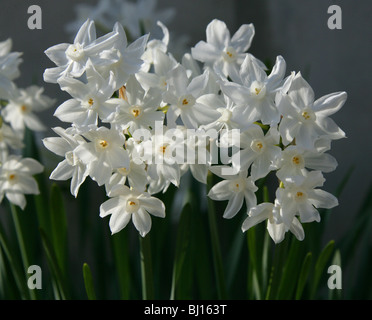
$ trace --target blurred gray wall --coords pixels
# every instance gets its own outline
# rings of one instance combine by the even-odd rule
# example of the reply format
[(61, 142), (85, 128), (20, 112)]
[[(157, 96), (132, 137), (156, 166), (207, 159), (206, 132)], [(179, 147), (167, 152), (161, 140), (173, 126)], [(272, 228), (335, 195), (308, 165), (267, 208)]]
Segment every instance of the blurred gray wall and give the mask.
[[(269, 59), (273, 61), (277, 55), (282, 55), (287, 61), (288, 71), (300, 71), (305, 75), (318, 97), (336, 91), (348, 91), (348, 101), (340, 112), (332, 117), (346, 133), (348, 138), (334, 142), (331, 152), (338, 160), (339, 166), (335, 172), (326, 175), (327, 181), (324, 189), (333, 192), (351, 166), (355, 166), (355, 170), (340, 199), (340, 206), (332, 212), (330, 236), (338, 236), (347, 231), (371, 181), (372, 138), (370, 121), (372, 114), (371, 82), (372, 32), (372, 4), (370, 0), (341, 0), (337, 1), (323, 0), (159, 0), (159, 7), (173, 6), (178, 10), (174, 22), (169, 26), (171, 31), (175, 31), (180, 34), (187, 34), (191, 37), (190, 46), (205, 38), (205, 27), (214, 18), (218, 18), (226, 22), (232, 34), (243, 23), (255, 23), (256, 34), (250, 51), (262, 60)], [(0, 0), (0, 41), (9, 37), (13, 38), (13, 50), (24, 52), (21, 68), (22, 76), (16, 82), (20, 87), (32, 84), (45, 85), (46, 95), (57, 97), (60, 104), (69, 97), (61, 93), (57, 85), (44, 84), (42, 78), (43, 69), (54, 66), (44, 55), (42, 51), (55, 44), (71, 41), (63, 26), (76, 18), (73, 8), (76, 3), (93, 3), (97, 1), (67, 0)], [(29, 30), (27, 26), (27, 8), (34, 3), (42, 8), (42, 30)], [(327, 26), (328, 15), (327, 10), (331, 4), (339, 5), (342, 10), (342, 30), (330, 30)], [(49, 127), (65, 125), (52, 117), (53, 110), (49, 110), (42, 115), (45, 122)]]

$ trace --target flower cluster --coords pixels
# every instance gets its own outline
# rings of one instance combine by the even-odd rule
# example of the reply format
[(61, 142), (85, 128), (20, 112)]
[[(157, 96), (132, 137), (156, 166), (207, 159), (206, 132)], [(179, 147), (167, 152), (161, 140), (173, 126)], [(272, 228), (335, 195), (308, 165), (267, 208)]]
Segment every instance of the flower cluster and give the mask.
[[(200, 41), (178, 61), (168, 50), (168, 29), (159, 22), (165, 35), (162, 40), (150, 42), (146, 33), (130, 44), (121, 23), (116, 23), (111, 32), (97, 38), (94, 21), (88, 19), (79, 29), (73, 43), (59, 44), (46, 50), (47, 55), (57, 66), (44, 71), (45, 82), (58, 83), (61, 89), (72, 96), (57, 108), (54, 115), (62, 121), (72, 124), (67, 129), (53, 128), (58, 136), (42, 140), (48, 149), (64, 158), (51, 174), (51, 179), (60, 180), (71, 179), (70, 191), (76, 198), (80, 186), (88, 176), (100, 186), (104, 186), (109, 199), (100, 206), (100, 217), (110, 215), (110, 228), (113, 233), (121, 231), (131, 219), (142, 237), (151, 230), (151, 215), (165, 217), (165, 205), (153, 195), (166, 191), (171, 184), (179, 186), (181, 177), (189, 171), (200, 183), (207, 183), (207, 174), (213, 174), (223, 179), (210, 189), (208, 196), (217, 201), (228, 201), (224, 214), (224, 218), (232, 218), (245, 206), (248, 215), (242, 226), (243, 231), (265, 220), (270, 235), (276, 243), (282, 241), (286, 232), (291, 231), (300, 241), (305, 237), (301, 223), (321, 220), (317, 208), (331, 208), (337, 205), (337, 198), (320, 188), (325, 180), (322, 173), (333, 171), (338, 163), (328, 152), (332, 140), (343, 138), (346, 134), (328, 117), (341, 108), (346, 99), (346, 92), (333, 93), (315, 100), (313, 90), (300, 73), (293, 72), (287, 77), (285, 60), (279, 55), (271, 71), (258, 59), (248, 52), (255, 32), (253, 24), (244, 24), (231, 36), (226, 24), (219, 20), (213, 20), (206, 28), (206, 41)], [(257, 180), (277, 174), (278, 186), (273, 203), (257, 203)]]
[(46, 128), (35, 113), (37, 113), (51, 107), (54, 101), (43, 94), (43, 88), (33, 85), (24, 89), (18, 88), (13, 81), (20, 76), (19, 66), (22, 61), (20, 52), (11, 52), (12, 44), (12, 40), (8, 39), (0, 43), (0, 98), (1, 102), (0, 117), (0, 203), (5, 196), (12, 203), (24, 209), (26, 202), (25, 194), (38, 194), (39, 190), (36, 181), (32, 176), (43, 171), (43, 166), (38, 162), (31, 158), (22, 158), (21, 151), (24, 146), (23, 141), (26, 128), (35, 131), (44, 131)]

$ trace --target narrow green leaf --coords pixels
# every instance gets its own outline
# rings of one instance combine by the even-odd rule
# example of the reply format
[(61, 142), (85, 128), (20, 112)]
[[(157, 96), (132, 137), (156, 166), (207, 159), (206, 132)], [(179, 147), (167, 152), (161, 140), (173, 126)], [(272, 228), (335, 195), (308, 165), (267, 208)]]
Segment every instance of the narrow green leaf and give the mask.
[(118, 282), (121, 294), (121, 298), (127, 301), (130, 297), (131, 275), (129, 246), (128, 239), (128, 229), (123, 229), (122, 231), (112, 235), (111, 239), (113, 247), (113, 251), (115, 262), (118, 278)]
[[(338, 300), (342, 299), (342, 290), (336, 289), (329, 289), (329, 299), (332, 300)], [(336, 250), (332, 261), (332, 265), (336, 265), (340, 267), (340, 268), (342, 267), (341, 260), (341, 255), (340, 250)]]
[(55, 252), (57, 261), (60, 269), (65, 277), (67, 273), (67, 225), (66, 213), (62, 193), (58, 185), (54, 183), (51, 188), (50, 199), (50, 211), (52, 238), (53, 247)]
[(22, 270), (20, 261), (14, 255), (14, 250), (9, 242), (3, 229), (0, 223), (0, 245), (11, 267), (11, 269), (21, 297), (24, 299), (28, 298), (28, 288), (26, 287), (26, 283), (25, 272)]
[(324, 248), (320, 254), (315, 265), (314, 276), (313, 275), (312, 285), (311, 296), (310, 294), (311, 299), (314, 299), (316, 295), (318, 288), (319, 283), (322, 276), (327, 263), (333, 251), (335, 243), (332, 239)]
[[(13, 220), (19, 247), (21, 255), (24, 271), (25, 276), (30, 265), (29, 260), (28, 252), (24, 237), (24, 234), (22, 229), (19, 215), (20, 215), (19, 209), (14, 204), (10, 203), (11, 212)], [(29, 290), (29, 295), (32, 300), (36, 300), (36, 292), (33, 290)]]
[(312, 257), (312, 253), (308, 252), (303, 261), (298, 280), (297, 285), (296, 293), (295, 295), (295, 299), (297, 300), (301, 299), (302, 295), (304, 289), (310, 273), (311, 267)]
[[(208, 197), (207, 202), (208, 200), (208, 217), (210, 232), (211, 239), (214, 268), (216, 275), (217, 291), (219, 299), (227, 299), (227, 294), (223, 267), (221, 250), (220, 245), (220, 239), (216, 221), (216, 214), (215, 205), (213, 201)], [(209, 173), (207, 179), (208, 193), (211, 188), (213, 184), (213, 175)]]
[(300, 262), (302, 257), (300, 249), (301, 247), (301, 242), (294, 237), (292, 237), (292, 241), (291, 246), (289, 250), (288, 256), (285, 262), (283, 270), (280, 281), (279, 288), (277, 295), (277, 299), (291, 299), (296, 285), (297, 275), (298, 277), (299, 270), (298, 266)]
[(84, 262), (83, 267), (83, 275), (86, 292), (87, 296), (89, 300), (96, 300), (96, 296), (94, 288), (92, 276), (90, 268), (88, 264)]
[(173, 269), (172, 281), (171, 294), (170, 298), (171, 300), (175, 299), (176, 288), (178, 284), (180, 276), (181, 275), (185, 260), (189, 246), (190, 242), (191, 224), (191, 207), (190, 203), (186, 203), (181, 213), (178, 228), (176, 243), (175, 255)]
[(144, 237), (139, 236), (140, 242), (140, 254), (141, 268), (142, 290), (142, 294), (143, 300), (150, 300), (154, 299), (154, 285), (153, 274), (152, 263), (151, 246), (150, 235), (148, 234)]
[(57, 299), (61, 299), (64, 300), (68, 298), (66, 294), (67, 294), (67, 292), (65, 288), (65, 280), (61, 271), (59, 267), (57, 259), (52, 245), (43, 229), (39, 229), (41, 237), (44, 250), (45, 251), (48, 264), (50, 270), (54, 281), (57, 288), (58, 296), (56, 296)]

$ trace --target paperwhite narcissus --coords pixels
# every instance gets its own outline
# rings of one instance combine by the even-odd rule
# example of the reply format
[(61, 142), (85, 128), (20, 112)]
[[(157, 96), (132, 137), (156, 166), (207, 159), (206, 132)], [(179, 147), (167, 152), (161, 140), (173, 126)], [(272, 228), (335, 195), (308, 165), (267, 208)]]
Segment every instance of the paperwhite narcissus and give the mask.
[(34, 131), (42, 131), (47, 130), (45, 126), (37, 116), (35, 113), (43, 111), (49, 108), (54, 104), (55, 100), (48, 97), (43, 94), (44, 88), (33, 85), (24, 89), (16, 89), (12, 92), (8, 103), (2, 111), (3, 116), (5, 121), (9, 122), (12, 128), (21, 135), (22, 137), (26, 127)]
[(339, 92), (330, 94), (322, 97), (314, 101), (314, 94), (313, 90), (299, 72), (291, 82), (288, 93), (282, 93), (277, 95), (276, 100), (277, 105), (282, 114), (285, 115), (280, 123), (279, 128), (283, 141), (284, 146), (290, 143), (296, 138), (296, 145), (308, 149), (313, 149), (316, 141), (321, 138), (327, 138), (332, 140), (344, 138), (345, 134), (335, 123), (329, 116), (335, 113), (342, 107), (346, 100), (347, 96), (346, 92)]
[(4, 196), (12, 203), (18, 206), (23, 210), (26, 205), (26, 201), (25, 194), (39, 194), (38, 182), (31, 176), (42, 172), (44, 168), (39, 162), (31, 158), (22, 158), (19, 156), (11, 155), (3, 162), (0, 168), (0, 203)]
[(146, 192), (130, 189), (124, 185), (118, 185), (111, 191), (110, 196), (111, 198), (103, 203), (100, 208), (100, 217), (104, 217), (111, 214), (109, 224), (112, 234), (116, 233), (126, 227), (130, 220), (131, 220), (141, 236), (144, 237), (150, 230), (152, 225), (150, 214), (159, 217), (165, 217), (165, 207), (162, 201), (152, 196)]
[(230, 176), (226, 176), (216, 172), (216, 168), (211, 167), (211, 171), (225, 179), (225, 180), (219, 182), (210, 189), (208, 196), (213, 200), (221, 201), (228, 200), (228, 203), (223, 215), (224, 218), (231, 218), (235, 216), (239, 211), (242, 207), (245, 200), (248, 209), (251, 207), (256, 205), (257, 201), (255, 193), (258, 189), (251, 177), (247, 177), (247, 171), (241, 171), (236, 175)]
[(87, 143), (80, 135), (74, 134), (70, 134), (60, 127), (52, 129), (61, 137), (49, 137), (42, 140), (45, 147), (56, 154), (65, 158), (64, 160), (60, 162), (50, 175), (50, 179), (57, 180), (66, 180), (71, 178), (70, 190), (71, 194), (77, 197), (80, 186), (85, 180), (88, 175), (87, 167), (79, 158), (75, 152), (75, 149), (81, 144)]
[[(62, 88), (74, 97), (58, 108), (55, 115), (64, 121), (71, 122), (71, 127), (64, 132), (80, 141), (68, 145), (70, 152), (62, 152), (52, 144), (58, 141), (44, 140), (48, 148), (66, 158), (53, 174), (54, 178), (75, 179), (71, 192), (76, 195), (80, 184), (88, 174), (100, 186), (105, 185), (106, 194), (113, 198), (102, 207), (101, 215), (106, 215), (110, 209), (113, 214), (110, 220), (111, 231), (116, 232), (126, 225), (131, 217), (143, 236), (151, 226), (148, 214), (137, 214), (140, 196), (166, 192), (171, 184), (179, 187), (183, 176), (188, 172), (198, 181), (205, 184), (209, 171), (223, 179), (211, 188), (208, 195), (214, 201), (228, 201), (223, 217), (232, 218), (246, 205), (248, 217), (243, 224), (243, 231), (266, 219), (269, 233), (275, 243), (282, 241), (287, 231), (291, 231), (300, 241), (305, 237), (301, 223), (320, 220), (317, 208), (331, 208), (337, 204), (337, 198), (318, 188), (325, 182), (322, 174), (336, 169), (337, 161), (326, 152), (330, 150), (332, 141), (346, 136), (329, 117), (345, 103), (346, 93), (342, 92), (327, 95), (315, 101), (312, 89), (299, 73), (293, 72), (286, 77), (286, 61), (278, 55), (271, 71), (259, 60), (248, 52), (254, 33), (253, 24), (243, 24), (232, 37), (225, 23), (216, 19), (207, 26), (207, 40), (198, 42), (189, 53), (183, 53), (177, 58), (167, 51), (172, 44), (170, 32), (162, 22), (157, 23), (162, 33), (161, 38), (150, 39), (146, 33), (136, 40), (127, 35), (128, 26), (116, 23), (111, 32), (97, 40), (92, 22), (88, 19), (78, 32), (73, 45), (57, 45), (45, 51), (58, 67), (45, 72), (47, 79), (55, 77)], [(274, 203), (257, 203), (258, 180), (271, 176), (279, 179)], [(101, 6), (98, 15), (115, 14), (109, 7)], [(127, 6), (126, 15), (136, 6), (117, 2), (117, 9)], [(119, 199), (136, 192), (131, 205)], [(138, 5), (150, 4), (148, 8), (142, 8), (144, 14), (155, 4), (152, 0), (145, 0)], [(81, 164), (80, 179), (76, 180), (77, 163)], [(118, 207), (133, 213), (120, 216)], [(135, 27), (141, 24), (144, 31), (148, 26), (146, 21), (140, 21)], [(77, 162), (72, 165), (68, 161), (72, 153)], [(122, 190), (121, 198), (115, 196), (115, 190)], [(139, 17), (134, 14), (130, 18), (138, 22)]]

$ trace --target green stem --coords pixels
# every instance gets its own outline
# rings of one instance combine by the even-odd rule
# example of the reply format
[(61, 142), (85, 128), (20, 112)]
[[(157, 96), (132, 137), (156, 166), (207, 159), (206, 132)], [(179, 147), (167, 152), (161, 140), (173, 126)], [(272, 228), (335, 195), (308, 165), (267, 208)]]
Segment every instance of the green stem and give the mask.
[[(224, 274), (222, 260), (221, 248), (220, 247), (218, 231), (216, 219), (216, 213), (214, 203), (211, 199), (208, 198), (208, 218), (210, 230), (214, 268), (216, 275), (217, 289), (218, 299), (227, 299), (227, 295)], [(209, 173), (207, 179), (207, 183), (208, 193), (211, 188), (213, 184), (213, 175)]]
[(150, 237), (148, 233), (145, 237), (140, 237), (140, 253), (141, 267), (142, 289), (142, 296), (143, 300), (150, 300), (154, 299), (153, 271), (152, 267), (151, 246)]
[[(26, 246), (21, 227), (21, 224), (19, 218), (19, 212), (17, 208), (16, 208), (14, 204), (10, 203), (11, 212), (17, 237), (21, 255), (22, 260), (25, 274), (27, 274), (27, 271), (30, 265), (28, 258)], [(35, 290), (30, 289), (29, 291), (30, 297), (33, 301), (34, 300), (36, 299), (36, 295), (34, 291)]]

